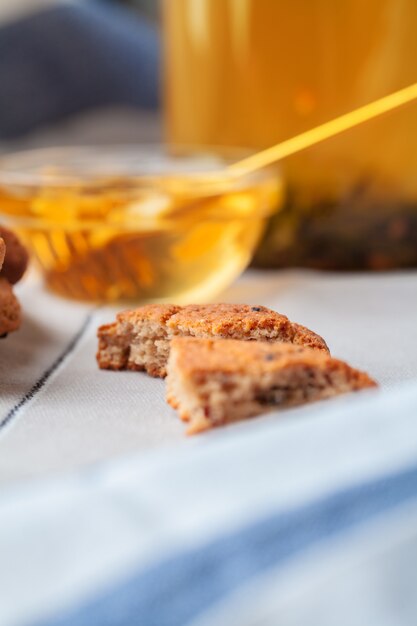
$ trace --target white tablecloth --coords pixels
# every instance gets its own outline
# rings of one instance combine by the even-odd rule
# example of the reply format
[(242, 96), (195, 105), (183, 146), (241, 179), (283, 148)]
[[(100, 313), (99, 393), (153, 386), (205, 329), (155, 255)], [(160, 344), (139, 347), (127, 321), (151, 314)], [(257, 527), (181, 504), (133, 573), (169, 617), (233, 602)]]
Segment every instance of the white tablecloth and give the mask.
[(382, 390), (344, 397), (251, 420), (189, 439), (176, 415), (164, 402), (164, 382), (133, 372), (99, 372), (95, 360), (97, 325), (114, 317), (115, 309), (88, 306), (62, 300), (44, 291), (36, 278), (28, 278), (18, 289), (25, 312), (23, 328), (0, 344), (0, 478), (0, 625), (5, 626), (249, 626), (371, 626), (414, 626), (417, 613), (416, 578), (417, 538), (417, 276), (416, 272), (380, 275), (249, 271), (219, 299), (268, 305), (323, 334), (333, 353), (370, 372), (381, 384)]
[[(24, 320), (21, 330), (0, 343), (0, 481), (6, 482), (75, 469), (100, 461), (132, 453), (144, 453), (158, 446), (184, 446), (184, 450), (196, 444), (196, 438), (186, 439), (182, 425), (174, 412), (164, 401), (164, 382), (139, 373), (99, 371), (95, 361), (97, 326), (113, 319), (117, 308), (88, 306), (56, 297), (43, 289), (38, 278), (32, 275), (16, 288), (24, 309)], [(318, 273), (302, 271), (262, 272), (251, 270), (219, 297), (219, 301), (261, 304), (286, 314), (293, 320), (308, 326), (325, 337), (333, 354), (368, 372), (379, 381), (383, 388), (393, 388), (405, 381), (417, 380), (417, 273), (357, 274)], [(270, 418), (258, 418), (259, 429)], [(307, 407), (302, 410), (307, 414), (316, 408)]]

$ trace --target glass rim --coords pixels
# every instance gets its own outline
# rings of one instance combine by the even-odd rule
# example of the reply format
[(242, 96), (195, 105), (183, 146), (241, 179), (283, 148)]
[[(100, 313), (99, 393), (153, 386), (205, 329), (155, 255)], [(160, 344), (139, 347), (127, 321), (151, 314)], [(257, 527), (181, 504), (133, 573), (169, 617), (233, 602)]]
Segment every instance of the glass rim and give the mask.
[(263, 168), (253, 173), (237, 177), (227, 176), (227, 166), (257, 151), (251, 148), (220, 146), (210, 146), (199, 144), (175, 144), (156, 142), (148, 143), (75, 145), (35, 148), (0, 154), (0, 185), (11, 187), (33, 188), (42, 186), (55, 187), (93, 188), (108, 187), (113, 183), (130, 180), (130, 187), (153, 187), (164, 181), (182, 181), (183, 186), (200, 187), (202, 182), (208, 183), (211, 189), (226, 185), (253, 182), (273, 173), (275, 177), (279, 177), (279, 170), (277, 166)]

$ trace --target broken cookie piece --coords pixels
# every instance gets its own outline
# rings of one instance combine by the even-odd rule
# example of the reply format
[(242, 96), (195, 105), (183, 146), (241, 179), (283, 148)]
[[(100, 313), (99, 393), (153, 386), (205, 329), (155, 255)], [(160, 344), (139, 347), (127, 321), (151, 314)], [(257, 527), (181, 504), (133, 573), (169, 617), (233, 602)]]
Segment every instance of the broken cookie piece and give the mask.
[(4, 261), (6, 248), (4, 240), (3, 240), (0, 235), (0, 272), (2, 267)]
[(172, 340), (167, 370), (167, 401), (178, 410), (180, 417), (189, 423), (187, 433), (192, 434), (228, 423), (249, 418), (276, 409), (289, 407), (328, 398), (345, 393), (375, 387), (376, 383), (368, 375), (353, 368), (344, 362), (333, 358), (325, 352), (291, 344), (258, 342), (246, 342), (237, 340), (203, 339), (177, 337)]
[(216, 304), (180, 306), (154, 304), (118, 314), (115, 323), (102, 326), (98, 331), (99, 344), (97, 356), (99, 367), (103, 369), (123, 369), (146, 370), (150, 375), (164, 377), (170, 349), (170, 340), (177, 336), (188, 336), (202, 338), (221, 338), (305, 345), (328, 354), (329, 350), (324, 340), (307, 328), (291, 322), (287, 317), (265, 307), (236, 304)]
[(27, 268), (28, 262), (28, 254), (25, 248), (15, 234), (7, 228), (0, 226), (0, 238), (4, 241), (6, 253), (2, 267), (0, 263), (0, 276), (6, 278), (10, 284), (16, 284), (22, 277)]
[(9, 282), (4, 278), (0, 277), (0, 338), (18, 329), (20, 325), (21, 317), (21, 308)]
[(173, 305), (146, 305), (135, 310), (123, 312), (118, 315), (115, 323), (102, 326), (98, 329), (98, 336), (99, 342), (97, 360), (100, 368), (118, 370), (124, 369), (139, 370), (146, 370), (150, 375), (162, 377), (166, 376), (166, 365), (169, 353), (169, 332), (167, 326), (167, 320), (181, 308)]
[(0, 226), (0, 337), (5, 337), (9, 333), (18, 329), (21, 321), (21, 309), (18, 301), (13, 292), (12, 285), (20, 279), (26, 269), (28, 258), (26, 251), (18, 239), (12, 232), (5, 228)]

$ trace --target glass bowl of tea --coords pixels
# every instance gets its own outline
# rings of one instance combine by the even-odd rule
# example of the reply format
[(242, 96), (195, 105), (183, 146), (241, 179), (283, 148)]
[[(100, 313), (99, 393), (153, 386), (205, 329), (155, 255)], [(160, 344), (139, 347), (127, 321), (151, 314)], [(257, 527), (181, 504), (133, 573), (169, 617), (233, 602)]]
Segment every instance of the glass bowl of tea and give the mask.
[(276, 168), (266, 168), (245, 176), (230, 175), (227, 166), (242, 156), (240, 151), (222, 149), (211, 152), (155, 145), (149, 146), (76, 147), (42, 149), (7, 155), (0, 159), (0, 219), (19, 233), (41, 270), (48, 287), (59, 294), (77, 299), (106, 302), (128, 300), (143, 302), (167, 301), (184, 302), (209, 300), (229, 285), (248, 265), (263, 232), (268, 217), (280, 206), (282, 198), (282, 181)]

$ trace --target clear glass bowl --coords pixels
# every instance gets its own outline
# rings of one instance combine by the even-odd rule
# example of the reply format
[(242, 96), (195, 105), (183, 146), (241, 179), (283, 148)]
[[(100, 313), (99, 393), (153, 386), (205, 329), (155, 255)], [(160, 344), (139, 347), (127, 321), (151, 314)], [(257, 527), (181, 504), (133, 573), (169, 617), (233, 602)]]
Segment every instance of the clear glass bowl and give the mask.
[(281, 180), (275, 169), (266, 169), (236, 180), (225, 174), (225, 165), (243, 155), (234, 151), (208, 154), (177, 148), (167, 153), (163, 146), (108, 147), (58, 148), (24, 152), (7, 156), (0, 160), (0, 219), (20, 234), (40, 267), (49, 287), (60, 294), (78, 299), (102, 301), (135, 300), (142, 302), (167, 301), (183, 302), (208, 300), (231, 283), (249, 263), (264, 229), (266, 220), (282, 201)]

